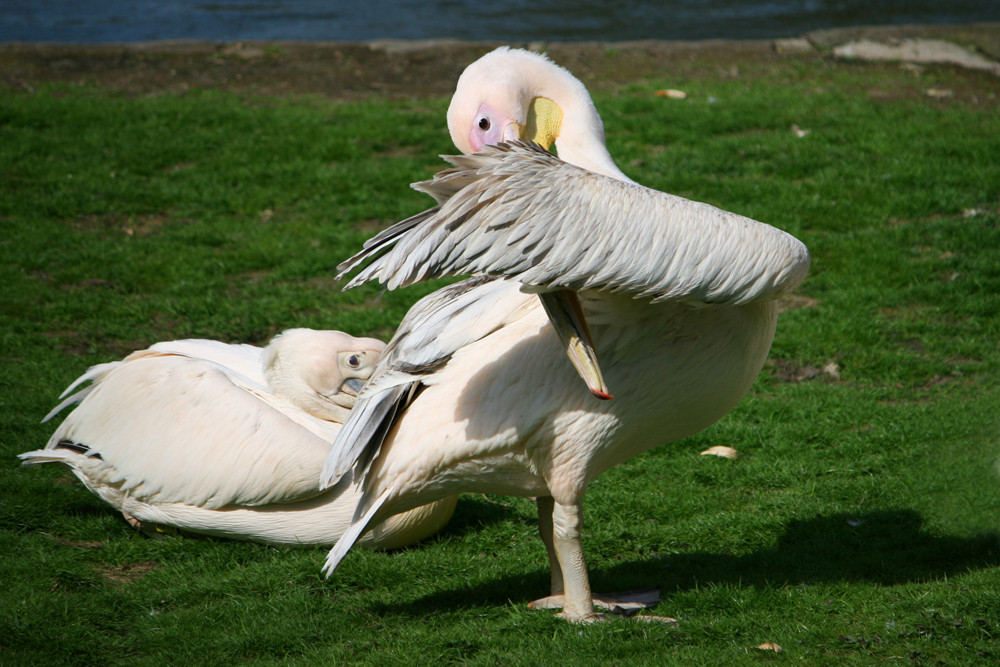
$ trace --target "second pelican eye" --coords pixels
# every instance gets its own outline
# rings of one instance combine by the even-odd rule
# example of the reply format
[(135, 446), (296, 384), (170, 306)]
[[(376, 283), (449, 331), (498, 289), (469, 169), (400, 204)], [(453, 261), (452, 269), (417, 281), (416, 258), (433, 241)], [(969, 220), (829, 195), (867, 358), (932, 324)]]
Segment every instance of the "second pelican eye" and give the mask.
[(347, 360), (348, 365), (352, 368), (358, 368), (361, 363), (361, 358), (357, 355), (351, 355)]
[(489, 119), (485, 117), (479, 119), (478, 125), (481, 130), (485, 131), (489, 130), (491, 125)]

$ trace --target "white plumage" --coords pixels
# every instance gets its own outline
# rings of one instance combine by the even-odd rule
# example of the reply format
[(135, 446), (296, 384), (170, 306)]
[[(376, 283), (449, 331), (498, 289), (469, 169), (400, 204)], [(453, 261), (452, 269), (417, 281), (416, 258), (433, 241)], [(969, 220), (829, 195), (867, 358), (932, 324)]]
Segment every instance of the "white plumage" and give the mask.
[[(20, 454), (26, 465), (56, 461), (67, 465), (91, 491), (123, 512), (129, 522), (154, 534), (159, 525), (224, 537), (282, 544), (332, 544), (349, 524), (360, 493), (348, 481), (326, 491), (319, 487), (319, 474), (332, 442), (385, 344), (375, 339), (353, 337), (340, 332), (293, 329), (275, 338), (266, 348), (204, 340), (162, 341), (121, 361), (94, 366), (67, 389), (64, 396), (86, 382), (92, 383), (63, 401), (45, 420), (72, 404), (78, 404), (54, 432), (45, 449)], [(362, 540), (376, 547), (391, 548), (411, 543), (437, 531), (450, 518), (456, 499), (450, 498), (401, 516)]]
[[(688, 436), (718, 420), (746, 393), (765, 361), (777, 320), (776, 297), (798, 286), (809, 267), (809, 254), (800, 242), (778, 229), (716, 208), (638, 186), (618, 170), (607, 151), (601, 121), (582, 83), (542, 56), (500, 48), (469, 66), (460, 78), (449, 112), (449, 127), (456, 145), (471, 156), (449, 158), (455, 167), (416, 187), (434, 196), (438, 206), (381, 232), (341, 269), (369, 262), (351, 284), (376, 279), (391, 288), (440, 275), (481, 274), (420, 300), (403, 320), (335, 443), (322, 475), (325, 484), (354, 474), (364, 490), (353, 523), (328, 556), (325, 571), (331, 573), (363, 530), (397, 513), (461, 490), (537, 497), (540, 532), (549, 552), (553, 592), (539, 606), (562, 605), (564, 617), (580, 622), (596, 618), (581, 542), (583, 497), (589, 482), (603, 471), (654, 446)], [(516, 140), (522, 137), (559, 148), (560, 159)], [(566, 349), (590, 393), (557, 349)]]
[[(469, 66), (460, 78), (449, 111), (449, 128), (458, 149), (475, 155), (450, 159), (455, 167), (416, 187), (433, 195), (439, 206), (379, 233), (343, 269), (369, 262), (352, 284), (373, 278), (392, 288), (439, 275), (482, 274), (420, 300), (403, 320), (339, 436), (324, 469), (324, 483), (333, 483), (352, 470), (364, 489), (354, 522), (331, 552), (324, 571), (332, 573), (362, 530), (397, 513), (462, 490), (537, 497), (541, 535), (550, 555), (552, 594), (540, 606), (563, 605), (563, 616), (577, 622), (596, 618), (581, 543), (583, 497), (589, 482), (605, 470), (652, 447), (690, 435), (719, 419), (746, 393), (766, 359), (778, 317), (774, 298), (800, 284), (810, 264), (807, 249), (786, 233), (750, 219), (639, 186), (619, 171), (605, 148), (602, 123), (583, 85), (566, 71), (537, 54), (501, 48)], [(554, 139), (561, 159), (515, 141), (525, 137), (547, 147)], [(564, 346), (577, 370), (557, 350)]]

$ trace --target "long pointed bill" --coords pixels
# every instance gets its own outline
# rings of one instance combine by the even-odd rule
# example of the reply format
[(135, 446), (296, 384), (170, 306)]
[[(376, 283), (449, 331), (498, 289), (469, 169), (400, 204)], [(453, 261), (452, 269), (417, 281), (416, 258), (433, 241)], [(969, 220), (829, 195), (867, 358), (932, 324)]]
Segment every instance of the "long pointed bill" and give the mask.
[(569, 358), (592, 394), (599, 399), (606, 400), (613, 398), (604, 381), (590, 333), (578, 298), (574, 292), (566, 290), (551, 292), (542, 292), (538, 295), (551, 323), (564, 345)]
[[(549, 319), (564, 345), (569, 358), (592, 394), (599, 399), (607, 400), (612, 398), (603, 377), (589, 330), (578, 298), (574, 292), (567, 290), (553, 292), (542, 292), (538, 295)], [(530, 103), (525, 124), (520, 129), (522, 138), (530, 140), (548, 150), (560, 134), (563, 112), (555, 102), (545, 97), (535, 97)]]
[(337, 390), (328, 394), (319, 394), (322, 398), (338, 407), (343, 409), (343, 414), (340, 418), (341, 423), (346, 420), (348, 413), (356, 404), (357, 397), (364, 386), (366, 381), (359, 378), (349, 378), (343, 382)]
[(360, 378), (349, 378), (344, 381), (341, 387), (341, 391), (349, 394), (355, 396), (359, 395), (367, 381)]

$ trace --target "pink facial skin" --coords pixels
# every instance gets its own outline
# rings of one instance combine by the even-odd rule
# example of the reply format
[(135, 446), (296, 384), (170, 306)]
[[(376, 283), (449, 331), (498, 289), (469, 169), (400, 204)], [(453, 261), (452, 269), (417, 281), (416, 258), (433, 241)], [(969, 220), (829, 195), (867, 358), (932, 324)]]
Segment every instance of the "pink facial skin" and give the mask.
[(477, 111), (469, 139), (473, 152), (478, 152), (486, 145), (495, 145), (504, 141), (516, 140), (519, 136), (518, 127), (515, 120), (504, 116), (487, 104), (482, 104)]

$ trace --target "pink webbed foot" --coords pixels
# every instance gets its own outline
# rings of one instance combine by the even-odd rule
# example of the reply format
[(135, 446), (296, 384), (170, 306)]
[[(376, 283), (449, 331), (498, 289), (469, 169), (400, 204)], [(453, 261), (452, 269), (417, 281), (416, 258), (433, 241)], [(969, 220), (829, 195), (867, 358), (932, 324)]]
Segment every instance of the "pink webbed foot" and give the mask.
[[(659, 588), (646, 589), (607, 594), (595, 594), (592, 599), (595, 607), (604, 610), (613, 616), (631, 617), (640, 620), (652, 622), (677, 623), (676, 618), (655, 616), (639, 613), (640, 611), (654, 607), (659, 601)], [(529, 609), (562, 609), (564, 605), (564, 597), (561, 593), (538, 599), (529, 603)], [(607, 619), (607, 615), (598, 613), (581, 619), (571, 618), (559, 613), (559, 616), (575, 622), (586, 623), (603, 621)]]

